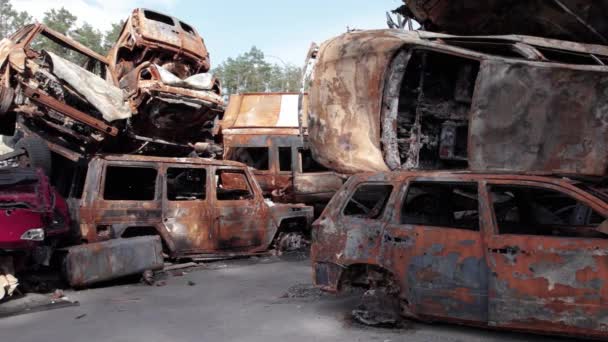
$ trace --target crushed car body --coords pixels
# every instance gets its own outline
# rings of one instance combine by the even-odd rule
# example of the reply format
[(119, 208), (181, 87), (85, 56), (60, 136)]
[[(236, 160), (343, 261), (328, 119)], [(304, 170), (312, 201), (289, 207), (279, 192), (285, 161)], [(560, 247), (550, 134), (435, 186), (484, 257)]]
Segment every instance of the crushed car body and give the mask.
[[(221, 117), (225, 105), (220, 93), (219, 83), (209, 72), (209, 58), (203, 42), (194, 29), (176, 34), (169, 23), (158, 22), (159, 18), (168, 18), (183, 29), (185, 24), (176, 19), (146, 10), (135, 10), (125, 25), (120, 38), (107, 57), (100, 55), (72, 39), (41, 24), (28, 25), (0, 42), (1, 99), (0, 114), (0, 131), (5, 135), (11, 135), (22, 126), (49, 142), (81, 154), (92, 154), (102, 151), (110, 152), (185, 155), (193, 151), (189, 144), (213, 139), (211, 134), (216, 120)], [(186, 50), (175, 53), (176, 35), (191, 44), (182, 43)], [(171, 61), (166, 58), (172, 55), (177, 57)], [(153, 19), (147, 19), (146, 14), (154, 15)]]
[[(281, 202), (304, 203), (310, 204), (327, 203), (343, 183), (343, 177), (317, 163), (308, 147), (307, 118), (308, 95), (295, 93), (246, 93), (231, 96), (229, 103), (220, 125), (225, 159), (238, 161), (250, 166), (265, 195)], [(302, 109), (300, 117), (299, 102)]]
[(400, 314), (406, 317), (540, 333), (606, 338), (608, 292), (604, 284), (608, 270), (608, 198), (604, 187), (561, 177), (514, 174), (491, 174), (445, 171), (407, 171), (355, 174), (334, 197), (321, 216), (313, 225), (313, 242), (311, 252), (315, 284), (332, 293), (352, 286), (359, 286), (392, 295)]
[(608, 166), (607, 102), (608, 68), (603, 63), (608, 60), (608, 47), (519, 35), (497, 36), (457, 36), (421, 31), (387, 30), (350, 32), (329, 40), (320, 46), (310, 90), (309, 123), (309, 142), (315, 158), (324, 166), (342, 173), (404, 169), (467, 169), (479, 171), (541, 172), (603, 176)]
[(193, 27), (176, 18), (146, 9), (136, 9), (127, 20), (116, 43), (108, 54), (108, 61), (118, 81), (120, 88), (127, 92), (132, 110), (138, 114), (132, 121), (134, 128), (146, 132), (153, 132), (156, 137), (183, 143), (211, 140), (216, 118), (220, 118), (225, 106), (219, 81), (210, 72), (210, 58), (203, 39)]

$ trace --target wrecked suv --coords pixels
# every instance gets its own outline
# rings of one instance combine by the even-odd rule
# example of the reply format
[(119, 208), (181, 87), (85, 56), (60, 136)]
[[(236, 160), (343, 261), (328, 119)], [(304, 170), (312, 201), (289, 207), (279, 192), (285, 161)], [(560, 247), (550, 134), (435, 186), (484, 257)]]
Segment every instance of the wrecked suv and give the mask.
[[(363, 296), (379, 296), (385, 310), (393, 309), (407, 317), (426, 320), (439, 320), (472, 325), (543, 333), (608, 338), (608, 288), (604, 285), (608, 271), (608, 197), (601, 185), (550, 176), (467, 173), (421, 171), (354, 175), (335, 196), (319, 219), (313, 225), (312, 258), (315, 284), (327, 291), (336, 292), (350, 286), (361, 286), (371, 289)], [(374, 322), (373, 313), (365, 312), (365, 305), (354, 313)]]
[(172, 158), (120, 155), (95, 156), (87, 165), (83, 165), (71, 174), (73, 180), (68, 201), (75, 219), (79, 224), (81, 239), (88, 243), (117, 239), (127, 240), (135, 237), (151, 235), (160, 236), (165, 254), (174, 258), (184, 257), (202, 259), (254, 254), (264, 252), (271, 248), (290, 248), (306, 242), (313, 216), (313, 208), (302, 205), (275, 204), (263, 198), (261, 189), (246, 166), (240, 163), (196, 158)]

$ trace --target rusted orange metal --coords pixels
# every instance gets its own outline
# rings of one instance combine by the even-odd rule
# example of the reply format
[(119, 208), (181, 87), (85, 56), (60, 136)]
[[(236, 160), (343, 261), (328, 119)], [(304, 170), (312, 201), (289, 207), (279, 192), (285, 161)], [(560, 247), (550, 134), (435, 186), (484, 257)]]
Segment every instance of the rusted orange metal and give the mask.
[(309, 126), (310, 147), (319, 162), (330, 169), (347, 174), (361, 172), (406, 169), (468, 169), (476, 171), (541, 172), (603, 176), (608, 166), (608, 128), (602, 115), (607, 99), (601, 95), (607, 90), (608, 68), (603, 61), (608, 59), (608, 47), (599, 45), (590, 45), (528, 36), (458, 36), (421, 31), (384, 30), (350, 32), (329, 40), (320, 47), (310, 89)]
[[(608, 196), (595, 185), (560, 177), (519, 174), (489, 174), (441, 171), (421, 171), (416, 172), (368, 173), (353, 176), (336, 195), (313, 226), (312, 258), (315, 283), (326, 291), (336, 292), (351, 284), (361, 284), (370, 268), (381, 270), (384, 277), (398, 283), (398, 295), (403, 315), (420, 319), (439, 320), (493, 328), (607, 339), (608, 291), (603, 284), (608, 274), (608, 239), (605, 228), (608, 223)], [(506, 232), (505, 212), (497, 213), (502, 200), (495, 189), (506, 186), (521, 189), (550, 192), (566, 198), (587, 214), (581, 216), (569, 205), (552, 195), (545, 200), (561, 218), (548, 225), (542, 233), (529, 223), (508, 225), (514, 232)], [(477, 204), (461, 214), (474, 217), (469, 228), (455, 226), (452, 218), (440, 224), (437, 217), (431, 217), (427, 223), (410, 223), (412, 212), (424, 213), (426, 209), (406, 200), (419, 189), (418, 184), (431, 184), (456, 187), (466, 184), (472, 191), (467, 193), (458, 190), (460, 201), (474, 199)], [(386, 203), (379, 215), (350, 216), (345, 209), (353, 194), (363, 185), (389, 185)], [(425, 201), (427, 208), (441, 208), (440, 200)], [(542, 220), (536, 216), (528, 222)], [(366, 284), (373, 287), (376, 282)]]
[[(299, 233), (308, 234), (313, 215), (312, 208), (303, 205), (266, 203), (260, 188), (247, 167), (240, 163), (197, 158), (169, 158), (129, 155), (106, 155), (93, 158), (89, 164), (82, 196), (72, 201), (71, 208), (80, 219), (80, 230), (82, 238), (89, 243), (141, 235), (160, 235), (167, 253), (175, 257), (186, 256), (220, 257), (260, 253), (272, 248), (277, 236), (286, 229), (292, 229), (295, 222)], [(150, 184), (153, 194), (150, 198), (134, 200), (127, 198), (108, 197), (109, 188), (128, 186), (128, 182), (121, 186), (119, 179), (114, 178), (108, 183), (110, 168), (120, 168), (131, 171), (152, 170), (156, 175)], [(168, 191), (170, 184), (178, 184), (185, 193), (176, 197)], [(189, 171), (176, 178), (169, 175), (176, 170)]]
[[(247, 93), (231, 96), (229, 105), (220, 124), (224, 151), (224, 159), (245, 162), (250, 166), (255, 168), (253, 172), (265, 194), (280, 202), (326, 203), (343, 183), (343, 177), (329, 170), (312, 170), (308, 167), (305, 152), (308, 152), (307, 141), (307, 130), (301, 128), (300, 124), (307, 125), (307, 115), (301, 117), (298, 109), (300, 102), (305, 114), (308, 110), (308, 94), (288, 93)], [(262, 151), (260, 156), (250, 156), (247, 149)], [(266, 163), (259, 162), (266, 159)]]

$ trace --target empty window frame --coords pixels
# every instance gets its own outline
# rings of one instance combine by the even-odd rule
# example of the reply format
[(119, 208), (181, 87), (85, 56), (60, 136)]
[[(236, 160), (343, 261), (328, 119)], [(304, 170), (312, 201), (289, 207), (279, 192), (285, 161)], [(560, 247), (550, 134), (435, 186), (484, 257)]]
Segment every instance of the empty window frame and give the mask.
[(292, 151), (291, 147), (279, 147), (279, 170), (282, 171), (292, 171)]
[(41, 32), (41, 33), (35, 36), (28, 47), (40, 54), (41, 63), (53, 64), (52, 63), (49, 56), (42, 51), (46, 51), (51, 52), (62, 58), (87, 70), (103, 79), (106, 78), (107, 65), (101, 61), (94, 58), (90, 57), (75, 47), (44, 31)]
[(221, 201), (229, 201), (254, 199), (253, 193), (249, 184), (247, 175), (241, 170), (222, 169), (216, 171), (216, 198)]
[(166, 176), (167, 188), (167, 199), (170, 201), (181, 201), (204, 200), (206, 197), (206, 170), (201, 168), (168, 168)]
[(376, 219), (380, 218), (391, 194), (393, 189), (393, 186), (389, 184), (363, 184), (359, 186), (350, 199), (343, 212), (344, 216), (352, 216), (360, 218), (372, 219)]
[(413, 182), (409, 184), (406, 197), (402, 205), (401, 212), (401, 224), (432, 226), (438, 227), (462, 229), (477, 231), (479, 230), (479, 212), (477, 183), (417, 182)]
[(269, 170), (269, 147), (234, 147), (228, 154), (227, 159), (237, 161), (246, 164), (247, 166), (255, 168), (255, 169), (264, 171)]
[(167, 25), (174, 26), (174, 22), (172, 18), (170, 17), (156, 12), (145, 10), (144, 13), (145, 18), (151, 20), (159, 22)]
[(195, 33), (194, 29), (189, 25), (185, 23), (180, 21), (180, 25), (183, 30), (188, 33), (194, 35)]
[(82, 198), (82, 196), (84, 189), (86, 180), (86, 176), (88, 171), (88, 165), (84, 164), (86, 165), (81, 165), (76, 167), (75, 174), (74, 173), (73, 183), (70, 196), (71, 197), (78, 199)]
[(567, 194), (555, 190), (538, 187), (511, 185), (492, 185), (489, 190), (495, 219), (499, 234), (534, 235), (564, 237), (606, 238), (606, 236), (594, 229), (604, 221), (603, 217), (588, 206)]
[(153, 168), (141, 167), (108, 166), (106, 170), (104, 186), (104, 200), (111, 200), (144, 201), (155, 200), (155, 195), (157, 174), (157, 170)]
[(327, 171), (329, 170), (320, 164), (313, 158), (312, 153), (309, 149), (300, 149), (299, 152), (301, 160), (302, 166), (302, 173), (306, 173), (321, 172)]

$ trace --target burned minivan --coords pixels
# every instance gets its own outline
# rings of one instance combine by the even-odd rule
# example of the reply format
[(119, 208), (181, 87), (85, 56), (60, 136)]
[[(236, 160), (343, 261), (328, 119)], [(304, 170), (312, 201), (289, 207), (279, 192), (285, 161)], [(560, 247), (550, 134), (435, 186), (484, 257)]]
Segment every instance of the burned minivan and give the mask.
[[(354, 175), (334, 197), (321, 216), (313, 225), (312, 259), (315, 284), (326, 291), (338, 292), (351, 286), (361, 286), (384, 298), (384, 307), (409, 318), (542, 333), (608, 338), (608, 289), (605, 285), (608, 273), (608, 199), (607, 190), (601, 185), (561, 177), (514, 174), (491, 174), (445, 171), (386, 172)], [(372, 321), (373, 314), (363, 308), (357, 313)]]
[(608, 168), (608, 66), (608, 47), (528, 36), (459, 36), (423, 31), (388, 30), (351, 31), (327, 41), (320, 47), (309, 92), (310, 102), (308, 117), (310, 147), (317, 161), (330, 169), (347, 174), (369, 171), (382, 171), (404, 169), (467, 169), (476, 171), (527, 172), (550, 172), (602, 176)]

